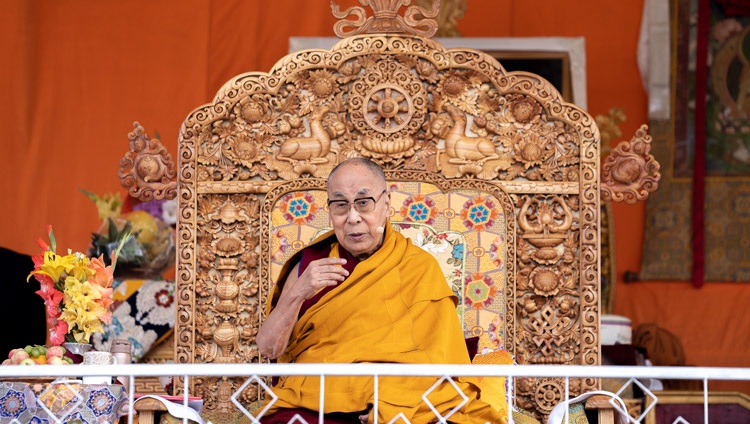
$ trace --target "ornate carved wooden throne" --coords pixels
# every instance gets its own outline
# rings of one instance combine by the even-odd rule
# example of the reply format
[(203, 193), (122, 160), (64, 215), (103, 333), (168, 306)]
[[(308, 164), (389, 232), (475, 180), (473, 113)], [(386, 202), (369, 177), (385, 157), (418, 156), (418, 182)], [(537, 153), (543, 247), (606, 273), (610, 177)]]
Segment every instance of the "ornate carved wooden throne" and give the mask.
[[(194, 110), (183, 123), (179, 139), (177, 270), (178, 307), (175, 334), (176, 362), (262, 362), (254, 343), (267, 298), (282, 262), (328, 226), (324, 178), (337, 163), (353, 156), (366, 156), (385, 168), (393, 198), (392, 224), (439, 258), (451, 286), (461, 300), (459, 308), (467, 336), (480, 336), (480, 347), (508, 349), (523, 364), (599, 364), (600, 196), (633, 202), (657, 187), (658, 165), (649, 154), (649, 139), (644, 129), (629, 143), (622, 143), (607, 160), (600, 180), (599, 132), (592, 117), (574, 104), (566, 103), (552, 85), (534, 74), (506, 71), (492, 56), (470, 49), (446, 49), (431, 38), (436, 28), (437, 1), (430, 11), (410, 5), (402, 17), (396, 12), (409, 1), (361, 0), (373, 13), (358, 6), (342, 12), (334, 4), (335, 32), (342, 39), (333, 49), (300, 51), (282, 58), (269, 73), (251, 72), (234, 77), (221, 88), (213, 101)], [(515, 402), (543, 417), (564, 397), (564, 380), (541, 378), (516, 381)], [(229, 412), (234, 408), (228, 397), (243, 385), (243, 380), (196, 378), (193, 390), (204, 397), (206, 411)], [(145, 171), (132, 166), (133, 188), (153, 194), (171, 190), (164, 164)], [(574, 393), (596, 388), (598, 382), (592, 378), (572, 383)], [(257, 398), (257, 386), (250, 385), (240, 398), (249, 403)], [(148, 172), (161, 172), (158, 178), (148, 178)]]

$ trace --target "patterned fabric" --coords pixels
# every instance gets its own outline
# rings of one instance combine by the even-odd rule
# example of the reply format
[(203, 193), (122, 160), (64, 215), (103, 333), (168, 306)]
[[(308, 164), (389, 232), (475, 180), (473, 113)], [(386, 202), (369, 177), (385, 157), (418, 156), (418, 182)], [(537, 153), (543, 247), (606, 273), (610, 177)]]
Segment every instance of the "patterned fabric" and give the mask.
[(750, 179), (750, 107), (746, 87), (750, 81), (746, 76), (748, 69), (746, 47), (750, 41), (750, 17), (743, 8), (735, 10), (739, 15), (732, 15), (724, 1), (710, 1), (711, 27), (707, 32), (710, 63), (706, 103), (706, 120), (702, 124), (693, 122), (695, 100), (691, 97), (695, 91), (694, 60), (697, 43), (695, 27), (697, 19), (691, 11), (696, 11), (697, 0), (679, 0), (676, 5), (678, 18), (673, 24), (677, 33), (676, 76), (678, 89), (671, 95), (676, 114), (673, 121), (650, 121), (649, 126), (653, 141), (653, 154), (662, 165), (662, 176), (658, 190), (650, 195), (647, 204), (640, 280), (690, 280), (693, 260), (692, 243), (692, 185), (695, 126), (706, 131), (706, 172), (704, 210), (704, 277), (706, 281), (750, 281)]
[(572, 403), (569, 408), (569, 413), (568, 424), (588, 424), (588, 420), (585, 413), (584, 403)]
[(75, 422), (94, 424), (113, 423), (119, 417), (127, 414), (127, 396), (122, 386), (84, 385), (77, 383), (48, 383), (30, 384), (19, 382), (0, 382), (0, 422), (38, 423)]
[(513, 419), (515, 424), (541, 424), (540, 421), (535, 418), (530, 412), (523, 410), (514, 410), (512, 413)]
[(138, 361), (154, 346), (172, 331), (174, 324), (174, 282), (163, 280), (122, 280), (116, 287), (114, 294), (114, 299), (116, 303), (111, 322), (104, 334), (95, 334), (92, 338), (92, 342), (97, 350), (109, 351), (111, 340), (124, 338), (131, 342), (133, 360)]
[[(452, 291), (459, 297), (458, 313), (463, 323), (465, 336), (479, 336), (479, 350), (504, 348), (505, 300), (507, 235), (506, 219), (499, 201), (493, 195), (473, 190), (455, 190), (446, 194), (433, 184), (422, 182), (389, 182), (392, 211), (390, 218), (393, 228), (412, 240), (414, 244), (433, 254), (437, 259)], [(327, 194), (322, 190), (311, 190), (304, 192), (293, 192), (281, 197), (272, 210), (272, 255), (271, 278), (276, 282), (283, 263), (317, 236), (330, 229), (326, 206)]]
[[(589, 424), (585, 411), (584, 403), (574, 403), (569, 406), (568, 424)], [(514, 409), (512, 413), (513, 419), (515, 424), (543, 424), (538, 420), (530, 412), (523, 410), (516, 410)]]

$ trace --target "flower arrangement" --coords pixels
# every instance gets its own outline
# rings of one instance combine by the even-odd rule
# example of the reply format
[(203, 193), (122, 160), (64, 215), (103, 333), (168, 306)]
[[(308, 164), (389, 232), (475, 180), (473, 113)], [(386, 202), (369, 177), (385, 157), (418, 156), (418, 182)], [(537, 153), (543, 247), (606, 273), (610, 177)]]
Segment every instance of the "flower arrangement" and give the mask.
[(40, 289), (36, 293), (41, 296), (45, 304), (51, 345), (57, 346), (65, 342), (89, 343), (92, 334), (105, 331), (103, 325), (110, 323), (111, 313), (113, 276), (117, 255), (123, 243), (119, 247), (113, 256), (112, 265), (106, 265), (102, 257), (88, 258), (84, 253), (68, 251), (67, 255), (56, 254), (56, 241), (51, 226), (48, 225), (49, 245), (40, 238), (36, 241), (43, 251), (31, 257), (35, 266), (27, 278), (27, 282), (32, 276), (40, 283)]

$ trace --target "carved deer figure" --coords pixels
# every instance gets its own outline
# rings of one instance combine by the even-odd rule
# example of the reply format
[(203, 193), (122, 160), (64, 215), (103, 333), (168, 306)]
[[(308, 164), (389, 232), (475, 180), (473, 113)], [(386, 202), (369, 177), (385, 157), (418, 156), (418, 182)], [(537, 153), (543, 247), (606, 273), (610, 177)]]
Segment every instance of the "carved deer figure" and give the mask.
[(310, 137), (297, 137), (288, 139), (282, 142), (279, 149), (275, 155), (275, 159), (287, 161), (291, 163), (295, 163), (299, 161), (308, 161), (313, 164), (328, 163), (327, 156), (331, 149), (331, 138), (322, 123), (322, 119), (329, 110), (329, 106), (323, 106), (311, 113), (309, 122), (310, 130)]
[(445, 137), (445, 148), (449, 163), (458, 164), (463, 164), (473, 162), (485, 163), (485, 161), (499, 158), (495, 146), (491, 140), (485, 137), (473, 136), (466, 136), (467, 117), (459, 108), (450, 104), (446, 104), (442, 107), (450, 116), (453, 122), (453, 126)]

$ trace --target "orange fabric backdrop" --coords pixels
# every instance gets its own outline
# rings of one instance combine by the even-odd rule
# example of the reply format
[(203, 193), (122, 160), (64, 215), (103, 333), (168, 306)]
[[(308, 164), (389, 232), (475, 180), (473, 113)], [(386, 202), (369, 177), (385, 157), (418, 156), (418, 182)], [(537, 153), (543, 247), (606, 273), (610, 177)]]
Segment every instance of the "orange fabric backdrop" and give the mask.
[[(177, 135), (181, 122), (194, 107), (209, 102), (222, 84), (234, 75), (249, 71), (266, 71), (287, 52), (289, 36), (331, 36), (334, 21), (327, 0), (290, 1), (232, 0), (131, 0), (126, 2), (6, 0), (0, 19), (0, 48), (5, 66), (0, 68), (0, 117), (3, 133), (3, 165), (0, 170), (4, 206), (0, 209), (0, 245), (26, 253), (36, 252), (35, 239), (45, 233), (45, 224), (54, 225), (60, 246), (85, 251), (91, 232), (99, 227), (93, 204), (78, 191), (79, 187), (101, 194), (121, 190), (117, 176), (119, 158), (128, 150), (127, 134), (138, 119), (152, 137), (157, 130), (168, 149), (176, 156)], [(468, 0), (468, 9), (458, 28), (466, 36), (586, 36), (589, 112), (601, 115), (614, 105), (625, 109), (629, 119), (621, 128), (627, 139), (647, 117), (646, 98), (636, 66), (636, 50), (643, 0), (623, 2), (537, 0)], [(684, 342), (690, 364), (701, 365), (750, 366), (748, 319), (731, 314), (750, 301), (747, 285), (707, 285), (701, 290), (692, 289), (688, 283), (644, 283), (625, 285), (621, 280), (622, 272), (639, 268), (645, 207), (641, 205), (615, 205), (618, 278), (615, 312), (632, 318), (635, 324), (652, 321), (678, 334)], [(338, 0), (344, 8), (358, 3), (353, 0)], [(729, 331), (723, 330), (730, 321), (734, 327)]]

